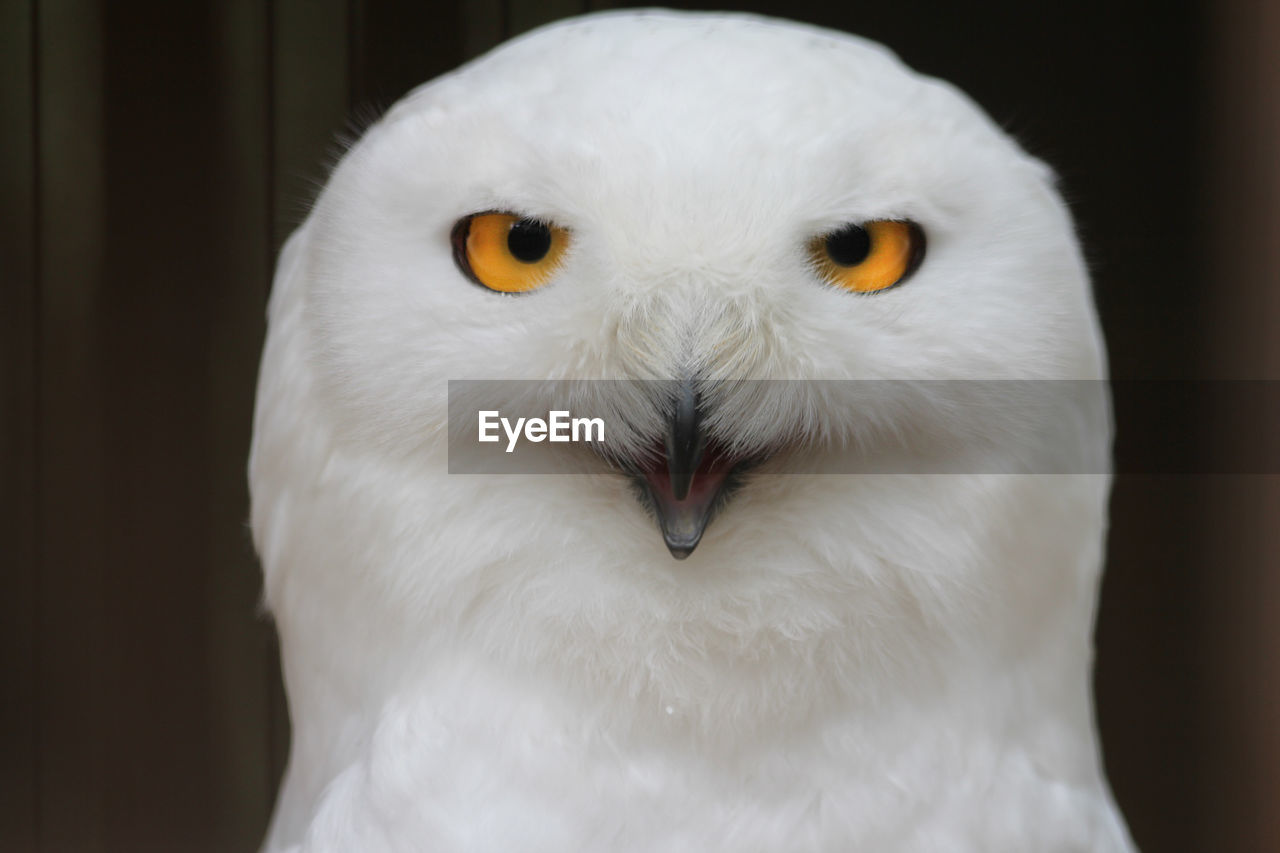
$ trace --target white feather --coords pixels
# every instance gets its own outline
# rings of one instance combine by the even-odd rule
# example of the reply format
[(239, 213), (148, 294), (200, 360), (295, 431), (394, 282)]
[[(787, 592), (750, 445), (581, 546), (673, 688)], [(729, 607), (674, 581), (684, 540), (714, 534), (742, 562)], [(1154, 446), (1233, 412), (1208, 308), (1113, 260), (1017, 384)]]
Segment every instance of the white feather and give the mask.
[[(1110, 428), (1104, 399), (1055, 431), (1067, 475), (985, 473), (971, 462), (1010, 446), (997, 413), (1027, 409), (1016, 391), (967, 400), (905, 399), (889, 382), (851, 402), (801, 384), (774, 406), (745, 398), (720, 405), (713, 428), (748, 447), (803, 439), (819, 457), (855, 447), (863, 459), (901, 460), (904, 451), (954, 460), (957, 474), (759, 475), (735, 496), (688, 560), (676, 563), (622, 475), (468, 476), (447, 474), (447, 379), (654, 379), (695, 368), (718, 379), (1104, 379), (1105, 363), (1085, 268), (1052, 176), (951, 86), (913, 74), (880, 45), (816, 28), (746, 16), (634, 12), (588, 16), (541, 29), (411, 93), (352, 148), (282, 255), (271, 302), (250, 469), (255, 539), (264, 564), (266, 599), (279, 627), (294, 741), (266, 851), (1125, 851), (1133, 848), (1105, 784), (1092, 718), (1089, 644), (1105, 526)], [(493, 208), (541, 216), (572, 229), (573, 247), (552, 283), (521, 299), (492, 294), (466, 281), (453, 263), (449, 232), (458, 218)], [(845, 222), (904, 217), (922, 223), (930, 237), (926, 260), (908, 284), (870, 297), (851, 295), (818, 281), (803, 254), (808, 239)]]

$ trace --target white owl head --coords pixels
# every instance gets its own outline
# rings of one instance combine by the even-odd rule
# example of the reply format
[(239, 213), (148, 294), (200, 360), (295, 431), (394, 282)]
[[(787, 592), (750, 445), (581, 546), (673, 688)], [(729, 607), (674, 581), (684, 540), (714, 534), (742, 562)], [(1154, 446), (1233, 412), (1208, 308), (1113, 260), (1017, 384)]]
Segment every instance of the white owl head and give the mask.
[[(657, 682), (678, 670), (602, 639), (617, 632), (635, 649), (676, 649), (654, 612), (681, 619), (689, 656), (766, 633), (802, 657), (805, 638), (834, 637), (845, 664), (900, 661), (944, 635), (1012, 641), (1011, 623), (1066, 608), (1087, 627), (1107, 488), (1103, 477), (1069, 485), (983, 478), (971, 460), (1007, 450), (1051, 420), (1017, 421), (1026, 401), (997, 382), (953, 383), (948, 394), (901, 393), (901, 383), (864, 382), (832, 395), (817, 380), (1099, 380), (1106, 370), (1087, 278), (1069, 216), (1046, 167), (1026, 154), (954, 87), (912, 73), (880, 46), (847, 35), (757, 17), (648, 12), (595, 15), (537, 30), (410, 94), (349, 150), (280, 261), (259, 395), (253, 459), (254, 527), (281, 633), (313, 631), (294, 645), (315, 655), (327, 636), (401, 624), (406, 648), (426, 636), (470, 637), (489, 654), (525, 664), (563, 660), (566, 647), (597, 658), (573, 671), (616, 671)], [(602, 391), (596, 403), (637, 425), (619, 465), (581, 450), (576, 462), (597, 476), (471, 477), (448, 474), (448, 380), (519, 380), (792, 380), (775, 399), (731, 395), (666, 409)], [(922, 452), (954, 461), (962, 477), (763, 477), (804, 453), (820, 468), (848, 449), (890, 461)], [(1110, 435), (1104, 405), (1059, 428), (1065, 471), (1103, 472)], [(696, 456), (699, 434), (725, 469), (746, 458), (760, 474), (723, 502), (728, 477), (704, 479), (692, 510), (671, 460)], [(661, 690), (692, 695), (701, 683), (692, 667), (686, 684)], [(349, 679), (364, 679), (365, 660), (350, 655)], [(815, 669), (808, 689), (816, 697), (827, 675)], [(669, 458), (638, 462), (656, 443)], [(396, 644), (380, 635), (377, 655)]]
[[(286, 259), (275, 299), (299, 301), (298, 319), (316, 384), (315, 404), (337, 441), (374, 448), (409, 465), (443, 441), (446, 379), (1092, 379), (1105, 370), (1085, 273), (1067, 213), (1046, 168), (1023, 152), (959, 91), (915, 74), (878, 45), (814, 28), (744, 16), (699, 18), (664, 12), (592, 16), (539, 30), (413, 92), (367, 133), (342, 160)], [(866, 391), (840, 404), (795, 386), (773, 407), (723, 404), (704, 421), (743, 456), (814, 439), (847, 441), (868, 424), (892, 434), (929, 418)], [(951, 417), (944, 430), (954, 438), (967, 425)], [(652, 426), (645, 413), (629, 412), (632, 421)]]

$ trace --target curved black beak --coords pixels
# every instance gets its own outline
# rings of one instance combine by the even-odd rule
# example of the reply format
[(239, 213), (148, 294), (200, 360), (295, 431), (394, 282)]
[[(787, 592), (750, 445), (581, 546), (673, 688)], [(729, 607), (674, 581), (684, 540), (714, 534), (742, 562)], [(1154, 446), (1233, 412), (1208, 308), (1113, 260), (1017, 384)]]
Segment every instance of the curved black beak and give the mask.
[(676, 388), (663, 441), (665, 456), (648, 469), (638, 472), (658, 519), (665, 543), (673, 557), (682, 560), (689, 556), (698, 544), (716, 508), (734, 463), (709, 444), (701, 428), (701, 399), (693, 381), (683, 381)]

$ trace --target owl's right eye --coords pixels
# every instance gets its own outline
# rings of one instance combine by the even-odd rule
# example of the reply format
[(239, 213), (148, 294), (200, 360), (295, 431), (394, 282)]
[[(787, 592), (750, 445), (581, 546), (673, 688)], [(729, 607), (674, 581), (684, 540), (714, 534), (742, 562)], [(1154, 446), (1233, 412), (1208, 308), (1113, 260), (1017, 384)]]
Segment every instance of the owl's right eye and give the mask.
[(867, 293), (885, 290), (907, 279), (920, 264), (924, 254), (925, 244), (924, 231), (912, 221), (877, 220), (856, 224), (849, 224), (837, 230), (813, 239), (809, 246), (811, 262), (819, 276), (835, 286), (856, 293)]
[(454, 226), (452, 237), (454, 258), (460, 270), (472, 281), (494, 291), (506, 293), (519, 293), (534, 290), (546, 284), (561, 264), (568, 241), (568, 230), (538, 220), (500, 212), (486, 212), (465, 217)]

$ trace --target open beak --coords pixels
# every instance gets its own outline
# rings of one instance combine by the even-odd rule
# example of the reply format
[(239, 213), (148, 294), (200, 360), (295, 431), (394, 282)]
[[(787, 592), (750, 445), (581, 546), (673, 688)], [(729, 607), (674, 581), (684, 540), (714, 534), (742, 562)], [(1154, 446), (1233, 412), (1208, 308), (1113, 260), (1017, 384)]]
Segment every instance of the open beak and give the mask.
[(684, 560), (695, 548), (719, 505), (737, 463), (707, 438), (700, 428), (701, 413), (699, 396), (692, 382), (684, 382), (679, 385), (663, 442), (663, 451), (636, 472), (656, 512), (666, 545), (674, 558)]

